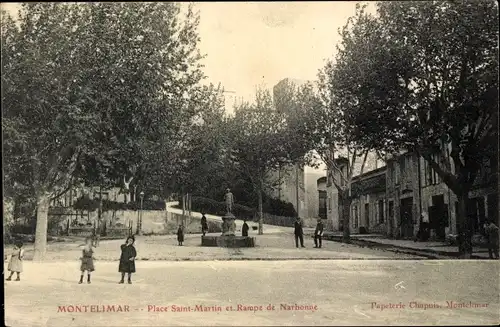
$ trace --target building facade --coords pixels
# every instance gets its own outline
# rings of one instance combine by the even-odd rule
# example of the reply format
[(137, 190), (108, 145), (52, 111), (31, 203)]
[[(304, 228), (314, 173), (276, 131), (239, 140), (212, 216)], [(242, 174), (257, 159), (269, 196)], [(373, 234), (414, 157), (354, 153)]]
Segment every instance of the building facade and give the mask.
[(270, 189), (268, 193), (271, 197), (284, 201), (292, 203), (299, 216), (305, 218), (307, 217), (306, 195), (305, 188), (305, 175), (304, 168), (297, 164), (298, 165), (290, 165), (277, 170), (270, 173), (268, 177), (268, 183), (276, 185)]
[[(413, 153), (408, 152), (395, 156), (388, 157), (386, 161), (386, 167), (382, 167), (353, 178), (352, 191), (353, 198), (350, 214), (351, 232), (374, 233), (383, 234), (391, 238), (406, 239), (411, 239), (416, 236), (422, 222), (428, 222), (431, 230), (431, 240), (444, 240), (448, 234), (457, 234), (457, 223), (458, 201), (456, 195), (450, 190), (437, 173), (430, 166), (426, 160)], [(490, 219), (498, 225), (498, 158), (492, 157), (484, 162), (469, 193), (468, 214), (474, 235), (483, 233), (482, 227), (486, 219)], [(319, 205), (331, 223), (333, 231), (342, 230), (342, 223), (339, 219), (340, 215), (341, 205), (338, 201), (338, 193), (325, 176), (318, 180)], [(450, 158), (435, 158), (441, 164)]]

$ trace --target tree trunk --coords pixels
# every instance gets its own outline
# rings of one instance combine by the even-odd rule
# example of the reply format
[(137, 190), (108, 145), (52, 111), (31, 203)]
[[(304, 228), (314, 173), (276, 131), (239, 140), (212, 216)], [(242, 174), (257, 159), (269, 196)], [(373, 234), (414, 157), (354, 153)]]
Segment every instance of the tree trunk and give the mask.
[(258, 210), (259, 222), (259, 226), (258, 235), (263, 235), (263, 203), (262, 190), (263, 189), (259, 188), (258, 193)]
[(48, 218), (49, 200), (49, 194), (46, 192), (41, 192), (37, 197), (37, 216), (35, 238), (34, 250), (34, 254), (33, 261), (42, 261), (44, 258), (46, 253), (47, 239)]
[(350, 207), (352, 202), (352, 198), (343, 194), (341, 204), (342, 202), (342, 208), (343, 230), (343, 242), (346, 243), (350, 243)]
[(472, 254), (472, 232), (471, 228), (470, 219), (468, 215), (468, 191), (457, 194), (458, 202), (457, 222), (458, 236), (458, 243), (459, 257), (462, 259), (470, 259)]
[(99, 199), (98, 216), (98, 221), (101, 222), (102, 218), (102, 208), (103, 204), (102, 197), (102, 186), (100, 186), (99, 189)]

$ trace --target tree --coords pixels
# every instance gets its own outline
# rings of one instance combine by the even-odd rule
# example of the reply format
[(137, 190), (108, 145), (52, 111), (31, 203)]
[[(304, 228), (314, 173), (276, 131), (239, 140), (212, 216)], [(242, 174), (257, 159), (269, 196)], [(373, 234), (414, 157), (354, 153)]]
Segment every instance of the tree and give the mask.
[(184, 142), (186, 146), (180, 158), (183, 165), (180, 170), (180, 180), (179, 184), (184, 188), (177, 191), (190, 193), (207, 197), (214, 197), (214, 193), (223, 188), (228, 176), (226, 149), (226, 134), (224, 98), (222, 94), (223, 90), (221, 86), (208, 85), (203, 87), (197, 92), (193, 98), (193, 102), (199, 107), (196, 114), (189, 127), (189, 133), (186, 134)]
[(266, 178), (273, 171), (284, 165), (298, 162), (306, 154), (298, 152), (294, 139), (293, 132), (289, 127), (284, 115), (276, 111), (269, 91), (258, 89), (254, 104), (244, 103), (235, 111), (235, 116), (228, 120), (228, 127), (231, 143), (231, 158), (236, 168), (249, 179), (258, 198), (259, 230), (259, 235), (263, 235), (263, 191), (272, 181)]
[(346, 243), (350, 242), (350, 209), (353, 198), (352, 189), (352, 180), (355, 175), (363, 173), (367, 160), (369, 149), (364, 147), (351, 136), (347, 118), (347, 113), (351, 110), (356, 110), (357, 101), (347, 101), (336, 91), (336, 82), (333, 76), (335, 65), (330, 60), (319, 74), (318, 88), (316, 92), (311, 84), (304, 86), (300, 91), (298, 97), (299, 106), (302, 110), (300, 121), (302, 121), (302, 133), (313, 143), (312, 147), (319, 158), (327, 166), (327, 185), (333, 185), (338, 190), (339, 206), (341, 210), (339, 215), (342, 221), (343, 239)]
[(4, 146), (6, 164), (13, 179), (7, 182), (28, 185), (37, 202), (37, 222), (34, 260), (42, 259), (46, 250), (47, 214), (50, 200), (65, 192), (78, 179), (105, 184), (120, 180), (127, 171), (137, 170), (137, 176), (147, 176), (149, 167), (161, 164), (161, 159), (154, 155), (161, 149), (161, 153), (178, 153), (179, 145), (175, 136), (190, 118), (193, 111), (188, 96), (202, 77), (199, 62), (200, 56), (196, 47), (198, 40), (196, 32), (198, 18), (190, 8), (184, 20), (179, 20), (180, 8), (177, 3), (140, 3), (59, 4), (31, 3), (22, 5), (17, 27), (12, 19), (2, 19), (2, 94)]
[(457, 223), (459, 234), (459, 251), (462, 258), (469, 258), (472, 251), (471, 239), (472, 235), (471, 221), (468, 215), (468, 197), (481, 165), (486, 160), (490, 160), (497, 165), (498, 129), (496, 124), (498, 117), (498, 9), (493, 1), (483, 0), (474, 2), (451, 2), (447, 1), (419, 2), (386, 2), (378, 4), (378, 18), (359, 13), (360, 18), (354, 25), (359, 33), (343, 35), (344, 60), (337, 64), (337, 92), (345, 92), (347, 98), (359, 99), (362, 105), (359, 110), (350, 112), (349, 119), (355, 139), (365, 145), (388, 151), (412, 150), (424, 158), (457, 197), (459, 204)]

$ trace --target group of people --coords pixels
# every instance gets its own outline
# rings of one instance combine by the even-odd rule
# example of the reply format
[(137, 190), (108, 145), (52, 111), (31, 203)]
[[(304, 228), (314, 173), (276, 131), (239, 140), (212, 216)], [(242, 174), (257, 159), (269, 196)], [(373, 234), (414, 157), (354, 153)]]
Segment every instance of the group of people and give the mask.
[[(137, 252), (134, 246), (135, 240), (134, 236), (129, 236), (124, 244), (121, 245), (121, 253), (118, 270), (121, 274), (120, 284), (124, 283), (125, 274), (127, 274), (128, 280), (128, 284), (132, 284), (131, 275), (136, 272), (135, 267), (135, 261), (137, 254)], [(95, 247), (92, 237), (87, 237), (82, 250), (81, 264), (80, 269), (81, 273), (80, 277), (79, 284), (83, 283), (84, 275), (87, 271), (87, 283), (91, 284), (91, 273), (95, 271), (93, 254), (94, 255), (93, 247)]]
[[(133, 236), (129, 236), (124, 244), (121, 245), (121, 253), (118, 270), (121, 274), (121, 279), (119, 283), (123, 285), (125, 274), (128, 274), (128, 283), (132, 284), (131, 277), (132, 273), (135, 273), (135, 260), (137, 253), (134, 244), (135, 240)], [(80, 269), (81, 273), (80, 277), (79, 284), (83, 283), (85, 272), (87, 272), (87, 283), (91, 284), (91, 273), (95, 271), (94, 260), (94, 253), (93, 249), (95, 245), (93, 237), (87, 237), (83, 246), (82, 252)], [(7, 267), (10, 274), (6, 280), (11, 281), (15, 272), (17, 274), (15, 281), (20, 281), (20, 275), (23, 271), (23, 262), (24, 254), (23, 243), (17, 242), (9, 259), (8, 267)]]
[[(300, 242), (300, 246), (305, 249), (304, 242), (304, 237), (303, 224), (300, 218), (298, 216), (294, 224), (294, 230), (295, 242), (296, 248), (299, 248), (299, 240)], [(321, 218), (318, 218), (314, 234), (314, 244), (315, 244), (314, 248), (321, 248), (322, 246), (322, 235), (323, 237), (324, 226)]]

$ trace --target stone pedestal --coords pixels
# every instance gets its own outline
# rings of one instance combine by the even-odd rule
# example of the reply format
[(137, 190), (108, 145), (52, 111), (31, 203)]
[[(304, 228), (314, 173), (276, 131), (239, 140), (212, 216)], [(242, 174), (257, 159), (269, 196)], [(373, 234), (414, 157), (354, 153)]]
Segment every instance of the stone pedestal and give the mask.
[(237, 236), (228, 235), (226, 236), (202, 236), (202, 246), (209, 247), (217, 247), (234, 248), (255, 247), (255, 237)]
[(255, 238), (246, 236), (236, 236), (236, 225), (235, 221), (236, 217), (232, 213), (227, 213), (223, 218), (222, 216), (223, 221), (222, 228), (222, 236), (202, 236), (202, 246), (213, 247), (239, 248), (246, 247), (255, 247)]
[(236, 225), (235, 221), (236, 217), (232, 214), (231, 213), (227, 213), (224, 217), (222, 217), (223, 222), (222, 227), (222, 236), (235, 236), (236, 234)]

